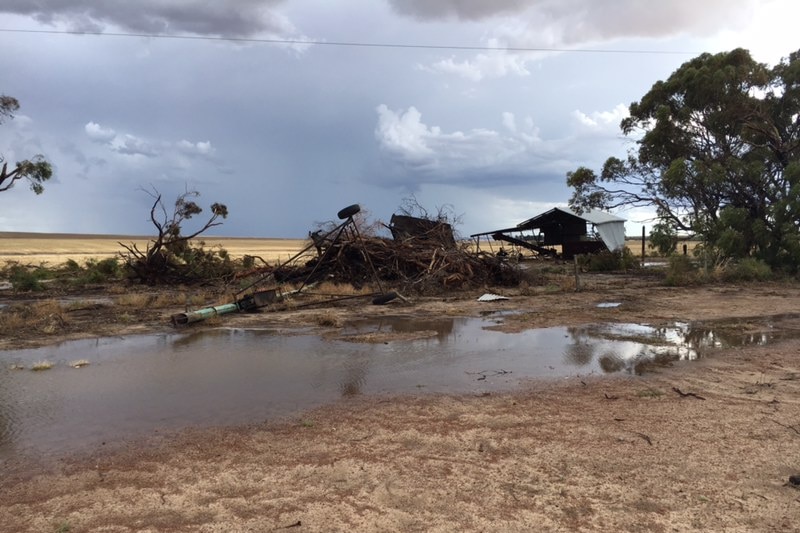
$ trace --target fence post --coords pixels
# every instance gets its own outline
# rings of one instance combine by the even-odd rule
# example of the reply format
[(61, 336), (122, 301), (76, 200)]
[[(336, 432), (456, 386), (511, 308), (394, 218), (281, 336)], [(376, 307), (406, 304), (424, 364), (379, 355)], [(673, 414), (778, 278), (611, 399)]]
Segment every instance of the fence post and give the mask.
[(645, 248), (646, 239), (645, 232), (645, 227), (643, 224), (642, 229), (642, 237), (641, 254), (642, 268), (644, 268), (645, 264), (645, 257), (646, 253)]

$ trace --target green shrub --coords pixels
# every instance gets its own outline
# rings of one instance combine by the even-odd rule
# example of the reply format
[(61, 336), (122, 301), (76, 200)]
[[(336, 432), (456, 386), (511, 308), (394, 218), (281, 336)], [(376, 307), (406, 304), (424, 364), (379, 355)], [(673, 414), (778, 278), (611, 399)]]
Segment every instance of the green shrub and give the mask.
[(110, 280), (120, 278), (122, 274), (122, 268), (117, 258), (112, 257), (100, 260), (91, 259), (87, 260), (85, 268), (80, 269), (80, 275), (73, 281), (77, 286), (88, 284), (104, 283)]
[(583, 267), (590, 271), (598, 272), (635, 269), (639, 267), (639, 261), (628, 248), (624, 248), (620, 251), (611, 252), (607, 250), (586, 256), (582, 256), (580, 260)]
[(41, 282), (42, 277), (40, 269), (32, 270), (18, 265), (10, 268), (9, 279), (14, 290), (27, 292), (32, 291), (40, 291), (45, 288)]
[(121, 270), (120, 265), (117, 258), (114, 257), (101, 260), (95, 264), (95, 268), (97, 271), (109, 278), (113, 278), (119, 276)]
[(726, 281), (765, 281), (769, 280), (773, 277), (773, 273), (769, 265), (759, 259), (751, 258), (744, 258), (736, 262), (726, 265), (722, 273), (722, 279)]
[(699, 278), (697, 268), (688, 256), (680, 255), (673, 255), (669, 257), (669, 262), (665, 279), (665, 283), (670, 286), (679, 286), (692, 284), (698, 282)]

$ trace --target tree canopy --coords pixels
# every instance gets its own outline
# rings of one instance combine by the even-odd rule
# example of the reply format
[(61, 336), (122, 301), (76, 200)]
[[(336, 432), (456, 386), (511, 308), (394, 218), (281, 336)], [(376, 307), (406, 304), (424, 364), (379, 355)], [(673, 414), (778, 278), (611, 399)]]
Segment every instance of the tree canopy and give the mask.
[(658, 81), (641, 100), (630, 105), (630, 115), (621, 122), (622, 133), (635, 139), (635, 147), (624, 160), (612, 157), (606, 161), (599, 175), (583, 166), (567, 174), (567, 184), (574, 189), (570, 204), (574, 209), (632, 207), (652, 207), (657, 215), (659, 232), (687, 231), (694, 233), (723, 257), (734, 258), (753, 256), (773, 266), (796, 270), (800, 260), (800, 51), (794, 52), (773, 67), (755, 61), (747, 50), (737, 49), (726, 53), (701, 55), (683, 64), (666, 81)]
[[(29, 159), (17, 162), (11, 169), (4, 157), (0, 154), (0, 192), (6, 191), (12, 187), (18, 180), (25, 179), (29, 182), (31, 189), (37, 194), (41, 194), (44, 189), (43, 183), (52, 177), (52, 166), (40, 153)], [(7, 119), (13, 119), (15, 113), (20, 107), (16, 98), (0, 94), (0, 125)]]

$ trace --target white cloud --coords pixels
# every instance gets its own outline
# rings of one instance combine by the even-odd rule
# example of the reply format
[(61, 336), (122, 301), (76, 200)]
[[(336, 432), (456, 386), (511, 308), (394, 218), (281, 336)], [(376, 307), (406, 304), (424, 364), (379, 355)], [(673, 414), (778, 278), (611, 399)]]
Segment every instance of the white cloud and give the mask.
[[(618, 123), (628, 110), (620, 104), (610, 111), (574, 112), (571, 131), (565, 137), (544, 139), (531, 116), (518, 121), (512, 112), (503, 112), (500, 118), (503, 130), (476, 128), (465, 131), (444, 132), (442, 128), (424, 123), (420, 112), (413, 106), (405, 110), (394, 111), (382, 104), (377, 108), (378, 118), (375, 136), (385, 156), (393, 163), (426, 174), (426, 182), (475, 182), (475, 177), (480, 175), (503, 174), (513, 180), (524, 181), (526, 177), (538, 172), (553, 175), (561, 175), (588, 159), (602, 160), (609, 155), (607, 143), (602, 143), (603, 139), (619, 144)], [(593, 138), (592, 149), (602, 153), (594, 158), (592, 153), (575, 154), (575, 148), (582, 139)]]
[(86, 133), (90, 140), (101, 143), (109, 142), (116, 137), (116, 132), (110, 128), (103, 128), (100, 124), (93, 122), (88, 122), (84, 128)]
[(115, 137), (109, 144), (110, 148), (116, 152), (125, 155), (151, 157), (159, 155), (160, 151), (154, 143), (129, 134), (123, 134)]
[(421, 115), (415, 107), (410, 107), (407, 111), (394, 112), (382, 103), (377, 109), (378, 115), (378, 124), (375, 133), (380, 142), (382, 148), (391, 154), (395, 154), (409, 161), (423, 161), (433, 155), (433, 150), (427, 145), (428, 139), (440, 135), (441, 131), (438, 127), (429, 128), (421, 122)]
[(194, 143), (184, 139), (177, 143), (176, 146), (179, 150), (185, 154), (195, 156), (202, 156), (207, 157), (213, 155), (215, 150), (210, 141), (201, 141)]
[(429, 126), (423, 123), (421, 113), (413, 106), (404, 111), (393, 111), (382, 105), (377, 108), (378, 114), (378, 124), (375, 133), (381, 147), (395, 162), (424, 171), (446, 175), (469, 169), (478, 169), (500, 164), (517, 154), (524, 152), (528, 143), (536, 138), (517, 135), (504, 137), (496, 131), (480, 128), (476, 128), (465, 132), (461, 131), (445, 133), (437, 126)]
[(581, 127), (587, 131), (604, 132), (614, 131), (618, 134), (620, 122), (625, 118), (629, 116), (629, 111), (628, 107), (620, 103), (609, 111), (594, 111), (588, 114), (578, 110), (573, 110), (572, 115)]
[(210, 141), (200, 141), (194, 142), (184, 139), (177, 142), (171, 142), (163, 140), (148, 139), (129, 133), (117, 133), (114, 129), (105, 127), (95, 122), (89, 122), (84, 127), (87, 137), (93, 142), (104, 145), (113, 152), (128, 156), (142, 156), (148, 158), (160, 157), (176, 159), (171, 164), (187, 169), (190, 165), (187, 161), (177, 159), (179, 155), (194, 158), (198, 157), (208, 159), (214, 155), (216, 150)]
[(452, 57), (438, 61), (429, 66), (420, 66), (421, 69), (429, 71), (455, 75), (476, 82), (489, 78), (498, 78), (510, 75), (526, 76), (530, 74), (526, 63), (532, 58), (534, 54), (527, 54), (499, 51), (477, 54), (472, 60), (457, 61)]

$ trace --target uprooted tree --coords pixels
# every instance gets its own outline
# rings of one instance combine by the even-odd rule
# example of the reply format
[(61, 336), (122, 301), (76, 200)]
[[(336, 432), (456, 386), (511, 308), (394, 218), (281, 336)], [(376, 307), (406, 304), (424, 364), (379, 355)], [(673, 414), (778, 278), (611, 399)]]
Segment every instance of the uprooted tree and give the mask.
[(753, 60), (747, 50), (738, 49), (725, 53), (701, 55), (683, 64), (665, 81), (658, 81), (643, 98), (630, 106), (630, 115), (621, 122), (622, 133), (636, 138), (636, 147), (625, 160), (609, 157), (599, 175), (584, 166), (567, 174), (567, 183), (575, 190), (569, 204), (578, 211), (589, 208), (644, 207), (656, 210), (659, 230), (667, 243), (676, 230), (694, 233), (721, 259), (751, 257), (761, 260), (775, 268), (797, 271), (800, 264), (800, 51), (792, 53), (773, 68)]
[[(41, 194), (44, 189), (43, 183), (52, 177), (52, 166), (40, 153), (30, 159), (17, 162), (15, 166), (10, 168), (4, 156), (0, 155), (0, 192), (8, 191), (18, 180), (25, 179), (29, 182), (31, 189), (37, 194)], [(0, 125), (7, 119), (14, 119), (14, 113), (20, 108), (18, 99), (5, 95), (0, 95)]]
[(168, 212), (158, 191), (146, 191), (154, 200), (150, 210), (150, 219), (158, 234), (147, 244), (146, 250), (140, 250), (135, 243), (127, 244), (119, 243), (126, 251), (120, 253), (129, 272), (130, 277), (148, 284), (173, 283), (194, 283), (229, 278), (233, 273), (233, 265), (225, 250), (205, 250), (202, 242), (195, 244), (191, 240), (209, 229), (222, 224), (220, 218), (225, 219), (229, 213), (225, 204), (213, 203), (210, 208), (211, 214), (202, 227), (187, 235), (182, 234), (184, 224), (195, 216), (201, 214), (204, 210), (193, 200), (199, 196), (198, 191), (187, 191), (177, 197), (172, 212)]

